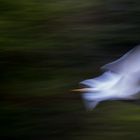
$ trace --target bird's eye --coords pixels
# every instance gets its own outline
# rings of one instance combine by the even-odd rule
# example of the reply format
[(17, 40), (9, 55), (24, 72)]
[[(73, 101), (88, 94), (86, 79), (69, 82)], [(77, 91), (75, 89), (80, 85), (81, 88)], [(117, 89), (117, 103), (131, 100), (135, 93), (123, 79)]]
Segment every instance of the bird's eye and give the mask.
[(83, 83), (82, 81), (79, 85), (80, 88), (89, 88), (92, 87), (88, 85)]

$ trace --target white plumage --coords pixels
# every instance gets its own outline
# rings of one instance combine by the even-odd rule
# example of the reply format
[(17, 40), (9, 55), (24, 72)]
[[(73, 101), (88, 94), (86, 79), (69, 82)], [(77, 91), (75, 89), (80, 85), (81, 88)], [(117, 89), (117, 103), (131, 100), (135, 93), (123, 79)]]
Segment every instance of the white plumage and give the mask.
[(83, 91), (82, 97), (83, 97), (85, 104), (88, 109), (92, 109), (95, 108), (98, 103), (105, 100), (125, 100), (134, 99), (136, 98), (135, 95), (140, 92), (140, 46), (136, 46), (135, 48), (131, 50), (119, 59), (111, 63), (107, 64), (100, 68), (106, 71), (100, 76), (99, 77), (83, 81), (79, 84), (81, 84), (87, 87), (87, 88), (78, 91)]

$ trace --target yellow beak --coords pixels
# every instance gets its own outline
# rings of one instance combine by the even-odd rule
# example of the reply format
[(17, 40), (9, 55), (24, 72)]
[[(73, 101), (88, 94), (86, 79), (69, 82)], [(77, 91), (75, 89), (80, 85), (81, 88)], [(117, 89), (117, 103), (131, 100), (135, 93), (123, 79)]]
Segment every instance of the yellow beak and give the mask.
[(97, 90), (93, 88), (82, 88), (80, 89), (74, 89), (71, 91), (76, 92), (96, 92)]

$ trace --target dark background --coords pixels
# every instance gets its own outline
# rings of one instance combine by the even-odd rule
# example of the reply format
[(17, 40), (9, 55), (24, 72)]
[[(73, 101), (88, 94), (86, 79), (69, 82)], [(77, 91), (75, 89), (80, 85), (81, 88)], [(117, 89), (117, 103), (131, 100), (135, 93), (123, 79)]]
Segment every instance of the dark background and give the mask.
[(72, 93), (71, 89), (77, 88), (80, 81), (97, 76), (101, 73), (100, 68), (101, 66), (118, 58), (139, 43), (140, 37), (140, 0), (50, 0), (0, 0), (0, 92), (0, 136), (1, 140), (8, 138), (11, 139), (51, 140), (99, 140), (112, 139), (116, 140), (121, 139), (133, 140), (140, 139), (140, 106), (132, 103), (126, 103), (118, 101), (113, 101), (104, 102), (92, 111), (88, 113), (84, 107), (80, 95)]

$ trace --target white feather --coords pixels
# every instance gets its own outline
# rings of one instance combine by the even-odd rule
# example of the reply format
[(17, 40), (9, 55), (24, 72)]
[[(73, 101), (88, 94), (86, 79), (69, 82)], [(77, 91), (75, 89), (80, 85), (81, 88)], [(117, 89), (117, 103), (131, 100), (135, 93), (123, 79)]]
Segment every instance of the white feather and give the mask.
[(135, 96), (139, 91), (140, 93), (140, 46), (136, 46), (136, 47), (127, 53), (119, 59), (111, 63), (104, 65), (104, 66), (100, 68), (105, 70), (105, 71), (101, 76), (91, 79), (83, 81), (80, 84), (84, 85), (92, 89), (95, 89), (96, 91), (97, 92), (93, 92), (93, 90), (83, 93), (82, 96), (86, 105), (87, 108), (90, 109), (95, 108), (98, 103), (105, 100), (120, 100), (120, 99), (124, 100), (128, 100), (134, 98), (134, 94)]

